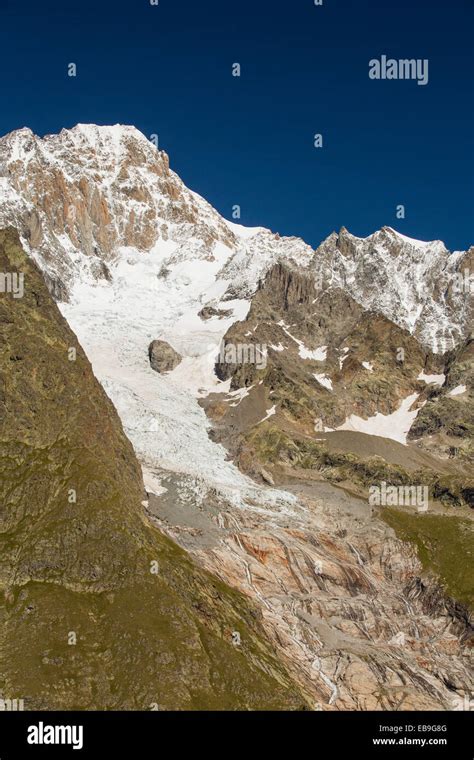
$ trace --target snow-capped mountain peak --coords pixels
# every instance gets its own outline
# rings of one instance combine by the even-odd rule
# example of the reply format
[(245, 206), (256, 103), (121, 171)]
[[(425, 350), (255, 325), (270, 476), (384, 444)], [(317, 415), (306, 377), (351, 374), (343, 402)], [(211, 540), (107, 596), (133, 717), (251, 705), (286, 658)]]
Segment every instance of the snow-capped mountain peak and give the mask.
[(24, 245), (40, 265), (56, 298), (67, 301), (78, 283), (107, 281), (114, 277), (115, 268), (134, 251), (152, 257), (152, 269), (164, 273), (176, 266), (201, 261), (215, 262), (213, 277), (226, 285), (217, 287), (223, 298), (250, 298), (271, 266), (279, 260), (312, 270), (322, 289), (341, 287), (365, 308), (377, 311), (416, 335), (426, 345), (437, 351), (446, 351), (468, 334), (471, 313), (470, 293), (455, 279), (472, 265), (472, 251), (450, 254), (441, 241), (423, 242), (406, 237), (387, 226), (362, 239), (344, 228), (329, 235), (315, 251), (300, 238), (280, 236), (263, 227), (247, 228), (224, 219), (207, 201), (186, 186), (170, 168), (168, 156), (133, 126), (80, 124), (40, 139), (27, 127), (0, 138), (0, 226), (13, 225), (19, 230)]
[(473, 251), (450, 253), (441, 240), (425, 242), (410, 238), (389, 227), (384, 227), (365, 238), (355, 237), (343, 227), (339, 233), (333, 232), (319, 245), (311, 266), (322, 290), (332, 287), (342, 288), (365, 308), (382, 314), (417, 337), (423, 345), (442, 353), (452, 348), (468, 335), (472, 318), (471, 290), (464, 274), (465, 270), (472, 271)]

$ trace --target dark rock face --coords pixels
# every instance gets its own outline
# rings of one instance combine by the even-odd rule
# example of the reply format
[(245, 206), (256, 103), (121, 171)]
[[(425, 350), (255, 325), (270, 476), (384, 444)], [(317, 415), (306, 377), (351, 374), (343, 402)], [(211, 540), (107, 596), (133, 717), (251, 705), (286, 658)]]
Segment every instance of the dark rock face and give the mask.
[[(298, 425), (305, 435), (313, 435), (314, 419), (320, 419), (323, 426), (336, 429), (353, 413), (365, 419), (379, 413), (385, 415), (392, 414), (409, 395), (417, 395), (418, 416), (412, 424), (408, 438), (420, 447), (444, 459), (472, 463), (474, 431), (473, 395), (474, 391), (474, 340), (468, 339), (456, 349), (443, 355), (427, 351), (416, 338), (382, 315), (366, 310), (342, 289), (318, 290), (314, 278), (306, 272), (278, 262), (259, 284), (246, 319), (231, 326), (224, 339), (225, 344), (238, 345), (250, 342), (269, 347), (264, 369), (253, 362), (234, 364), (217, 357), (215, 373), (222, 381), (231, 378), (232, 390), (260, 386), (268, 392), (266, 410), (275, 404), (291, 425)], [(426, 374), (446, 375), (442, 386), (423, 381), (420, 369)], [(302, 344), (308, 349), (325, 348), (324, 358), (312, 360), (309, 350), (300, 351)], [(317, 377), (322, 378), (326, 385), (315, 382)]]
[(46, 284), (51, 294), (55, 301), (60, 302), (69, 302), (69, 292), (67, 287), (62, 281), (59, 277), (54, 277), (46, 273), (43, 275)]
[(314, 280), (304, 271), (300, 272), (287, 266), (282, 263), (277, 263), (269, 272), (265, 279), (259, 283), (259, 290), (266, 290), (268, 294), (267, 298), (270, 302), (278, 303), (280, 307), (287, 311), (293, 307), (304, 306), (309, 307), (317, 293)]
[[(274, 266), (260, 283), (245, 321), (234, 323), (226, 334), (224, 343), (234, 345), (254, 344), (269, 347), (265, 367), (254, 362), (233, 364), (218, 357), (215, 367), (216, 374), (222, 381), (232, 377), (231, 390), (262, 383), (271, 395), (271, 400), (291, 418), (291, 424), (305, 425), (305, 434), (314, 433), (314, 420), (319, 417), (326, 426), (336, 429), (352, 412), (367, 418), (378, 413), (389, 414), (396, 410), (403, 399), (412, 393), (424, 391), (425, 385), (416, 379), (427, 358), (427, 353), (412, 335), (377, 313), (367, 312), (340, 288), (324, 291), (318, 290), (313, 277), (304, 271), (292, 269), (281, 263)], [(326, 375), (332, 386), (332, 390), (315, 381), (315, 375)], [(397, 357), (400, 351), (404, 354), (402, 363)], [(310, 352), (319, 348), (313, 359)], [(300, 351), (301, 344), (309, 350)]]
[(150, 343), (148, 350), (148, 352), (151, 368), (160, 373), (172, 371), (176, 367), (178, 366), (182, 358), (166, 341), (160, 340), (155, 340)]
[(442, 387), (431, 392), (425, 405), (421, 410), (409, 432), (409, 438), (416, 441), (420, 446), (461, 462), (468, 473), (474, 462), (474, 341), (471, 337), (456, 349), (443, 356), (443, 371), (447, 379)]
[(445, 591), (432, 579), (425, 581), (418, 577), (411, 580), (407, 585), (405, 592), (408, 598), (412, 601), (418, 598), (422, 603), (423, 609), (428, 614), (446, 614), (450, 616), (454, 623), (454, 628), (461, 636), (462, 640), (469, 641), (474, 639), (474, 616), (471, 610), (465, 605), (457, 601), (446, 595)]
[[(35, 264), (22, 251), (15, 231), (0, 231), (0, 271), (24, 273), (24, 296), (15, 300), (10, 293), (0, 293), (0, 610), (0, 698), (24, 698), (26, 709), (70, 710), (95, 709), (135, 710), (164, 709), (305, 709), (307, 702), (277, 659), (262, 627), (259, 613), (249, 600), (194, 564), (186, 553), (146, 520), (141, 503), (145, 496), (140, 467), (113, 405), (94, 376), (84, 352), (56, 306)], [(241, 644), (234, 647), (232, 636), (237, 630)]]

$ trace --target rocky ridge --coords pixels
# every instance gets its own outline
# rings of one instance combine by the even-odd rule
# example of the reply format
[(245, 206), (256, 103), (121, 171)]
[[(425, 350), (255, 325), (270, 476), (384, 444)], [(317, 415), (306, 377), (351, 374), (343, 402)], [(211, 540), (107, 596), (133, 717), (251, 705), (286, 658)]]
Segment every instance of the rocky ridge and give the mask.
[(159, 248), (163, 273), (171, 265), (190, 260), (207, 260), (216, 255), (215, 245), (223, 245), (225, 251), (217, 277), (228, 284), (224, 299), (249, 298), (255, 291), (259, 280), (279, 259), (309, 268), (320, 288), (340, 287), (365, 307), (383, 315), (416, 336), (426, 346), (442, 354), (469, 337), (472, 314), (471, 292), (474, 249), (450, 254), (440, 241), (425, 243), (409, 239), (387, 227), (366, 238), (358, 238), (343, 229), (333, 233), (315, 251), (298, 238), (281, 237), (263, 228), (248, 229), (225, 221), (206, 201), (188, 189), (169, 167), (169, 158), (133, 127), (81, 125), (41, 139), (25, 128), (0, 138), (0, 225), (13, 224), (45, 273), (51, 290), (59, 300), (68, 300), (74, 282), (86, 278), (99, 281), (112, 277), (109, 266), (131, 248), (156, 257)]

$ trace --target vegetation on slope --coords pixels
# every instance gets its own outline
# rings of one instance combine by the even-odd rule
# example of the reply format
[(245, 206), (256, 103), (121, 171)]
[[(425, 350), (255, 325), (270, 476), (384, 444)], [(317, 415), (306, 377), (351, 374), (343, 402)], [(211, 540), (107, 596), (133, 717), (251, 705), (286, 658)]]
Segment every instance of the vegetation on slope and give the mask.
[(442, 579), (445, 589), (450, 596), (474, 610), (474, 539), (472, 522), (453, 516), (414, 513), (386, 507), (381, 513), (382, 518), (392, 527), (401, 539), (414, 542), (417, 548), (419, 558), (425, 570)]

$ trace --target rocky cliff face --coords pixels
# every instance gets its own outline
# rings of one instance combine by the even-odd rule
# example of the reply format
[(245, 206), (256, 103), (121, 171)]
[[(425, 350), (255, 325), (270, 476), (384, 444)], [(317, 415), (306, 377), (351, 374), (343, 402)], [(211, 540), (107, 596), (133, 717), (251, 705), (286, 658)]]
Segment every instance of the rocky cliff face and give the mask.
[(296, 271), (281, 263), (273, 267), (261, 283), (245, 320), (234, 323), (223, 339), (232, 346), (250, 343), (266, 347), (266, 361), (232, 363), (224, 353), (217, 359), (216, 372), (223, 379), (231, 378), (231, 387), (234, 391), (243, 387), (249, 388), (249, 397), (242, 401), (242, 406), (248, 405), (253, 394), (262, 393), (262, 383), (276, 412), (280, 410), (307, 434), (312, 434), (319, 422), (319, 432), (339, 428), (352, 414), (367, 419), (377, 414), (388, 416), (395, 413), (405, 399), (413, 395), (412, 402), (422, 404), (426, 396), (426, 381), (418, 377), (437, 360), (407, 331), (375, 312), (365, 310), (348, 294), (336, 287), (320, 291), (308, 271)]
[(470, 335), (473, 321), (472, 296), (474, 289), (474, 247), (465, 252), (450, 253), (441, 241), (422, 242), (405, 237), (387, 226), (366, 238), (358, 238), (342, 228), (339, 234), (333, 233), (317, 248), (311, 267), (321, 287), (341, 287), (366, 309), (376, 311), (416, 336), (421, 343), (437, 353), (445, 353)]
[(24, 297), (16, 299), (8, 292), (0, 294), (0, 527), (0, 580), (1, 592), (0, 691), (2, 698), (23, 698), (27, 709), (303, 709), (307, 703), (277, 660), (260, 624), (258, 611), (242, 595), (194, 565), (184, 552), (145, 520), (141, 503), (145, 497), (140, 468), (112, 404), (94, 377), (87, 358), (51, 298), (36, 266), (21, 250), (15, 231), (0, 231), (0, 271), (24, 274)]
[[(409, 437), (419, 445), (442, 456), (462, 461), (466, 467), (471, 469), (474, 462), (474, 341), (469, 339), (458, 347), (445, 355), (443, 369), (446, 380), (441, 387), (434, 387), (430, 390), (426, 404), (421, 410), (409, 432)], [(474, 490), (471, 496), (471, 503), (474, 507)]]
[(77, 279), (88, 277), (96, 280), (107, 279), (109, 275), (108, 264), (128, 247), (148, 254), (159, 244), (172, 253), (174, 261), (193, 258), (212, 258), (214, 245), (220, 242), (234, 252), (240, 250), (240, 241), (231, 228), (208, 203), (187, 188), (170, 168), (167, 154), (158, 150), (135, 127), (79, 125), (73, 129), (40, 139), (28, 129), (20, 130), (0, 139), (0, 224), (13, 224), (49, 276), (49, 282), (59, 300), (67, 300), (70, 288)]

